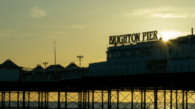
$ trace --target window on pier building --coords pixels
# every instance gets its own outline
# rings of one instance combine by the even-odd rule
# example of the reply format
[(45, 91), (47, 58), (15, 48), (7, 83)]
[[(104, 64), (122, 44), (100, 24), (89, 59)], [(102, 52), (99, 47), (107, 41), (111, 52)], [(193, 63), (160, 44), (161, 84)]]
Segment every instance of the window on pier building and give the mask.
[(120, 57), (120, 52), (116, 52), (116, 57)]
[(120, 53), (120, 57), (125, 57), (126, 55), (126, 51), (121, 51)]
[(110, 59), (112, 57), (112, 53), (109, 53), (108, 56)]
[(130, 56), (130, 51), (126, 51), (126, 56)]
[(172, 49), (169, 49), (169, 53), (171, 56), (172, 52)]
[(113, 53), (113, 57), (116, 57), (116, 55), (117, 54)]
[(144, 54), (150, 54), (150, 51), (148, 50), (141, 50), (141, 53)]
[(108, 57), (110, 58), (114, 58), (122, 56), (121, 55), (121, 53), (119, 52), (111, 52), (113, 53), (108, 53)]
[(130, 51), (130, 56), (135, 56), (136, 55), (136, 51), (134, 50), (132, 51)]
[(136, 55), (141, 55), (141, 51), (139, 50), (137, 50), (136, 53)]

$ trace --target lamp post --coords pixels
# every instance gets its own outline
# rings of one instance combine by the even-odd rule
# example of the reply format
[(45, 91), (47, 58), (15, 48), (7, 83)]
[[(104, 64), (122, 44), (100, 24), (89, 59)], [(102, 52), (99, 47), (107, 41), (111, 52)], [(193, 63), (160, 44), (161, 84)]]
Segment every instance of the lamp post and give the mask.
[(47, 66), (48, 62), (43, 62), (43, 63), (45, 66), (46, 69), (46, 64)]
[(81, 69), (81, 59), (84, 57), (80, 55), (76, 57), (79, 58), (80, 66)]

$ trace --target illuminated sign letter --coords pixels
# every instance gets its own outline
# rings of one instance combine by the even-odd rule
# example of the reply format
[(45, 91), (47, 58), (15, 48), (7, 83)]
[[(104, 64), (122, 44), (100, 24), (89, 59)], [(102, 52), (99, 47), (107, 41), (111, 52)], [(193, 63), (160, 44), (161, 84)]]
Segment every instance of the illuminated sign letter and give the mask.
[(109, 36), (109, 44), (113, 44), (113, 40), (112, 36)]
[(129, 34), (127, 35), (128, 39), (128, 43), (130, 43), (131, 35), (132, 34)]
[(151, 37), (153, 34), (153, 32), (150, 32), (150, 40), (153, 40), (153, 37)]
[(153, 39), (158, 39), (157, 35), (157, 31), (153, 31)]
[(113, 36), (113, 40), (112, 43), (115, 44), (116, 44), (116, 36)]
[(132, 34), (131, 39), (132, 42), (135, 42), (135, 34)]
[(120, 36), (117, 36), (117, 43), (120, 43)]
[(137, 42), (140, 41), (140, 33), (136, 33), (135, 38), (136, 43)]
[(127, 36), (125, 34), (123, 37), (123, 43), (127, 43)]
[(143, 42), (147, 34), (146, 32), (143, 32)]
[(151, 40), (151, 36), (150, 32), (147, 32), (147, 40)]
[(120, 42), (121, 44), (124, 43), (124, 36), (122, 35), (120, 35)]

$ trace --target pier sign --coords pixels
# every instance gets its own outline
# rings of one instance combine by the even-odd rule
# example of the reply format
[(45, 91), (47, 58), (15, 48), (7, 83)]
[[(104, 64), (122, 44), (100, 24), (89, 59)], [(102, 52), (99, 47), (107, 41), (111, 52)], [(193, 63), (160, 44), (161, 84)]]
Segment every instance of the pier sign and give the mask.
[(137, 33), (129, 34), (121, 35), (113, 36), (109, 36), (109, 44), (116, 44), (114, 45), (118, 44), (121, 44), (134, 43), (145, 41), (158, 40), (157, 33), (159, 32), (155, 31), (150, 31), (148, 32)]

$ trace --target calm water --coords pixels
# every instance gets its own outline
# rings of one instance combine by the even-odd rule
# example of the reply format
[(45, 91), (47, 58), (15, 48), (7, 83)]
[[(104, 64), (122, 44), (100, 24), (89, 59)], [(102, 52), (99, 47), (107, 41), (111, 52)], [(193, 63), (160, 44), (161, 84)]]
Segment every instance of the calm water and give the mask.
[[(127, 92), (120, 91), (119, 96), (119, 101), (124, 101), (119, 103), (119, 108), (122, 109), (131, 109), (131, 103), (127, 103), (131, 101), (131, 92), (127, 91)], [(28, 98), (28, 93), (25, 93), (25, 100), (26, 98), (25, 106), (28, 107), (28, 106), (33, 109), (38, 107), (38, 92), (30, 92), (30, 98)], [(78, 93), (74, 92), (68, 92), (67, 95), (67, 107), (70, 108), (78, 108)], [(49, 100), (48, 104), (48, 108), (54, 109), (58, 108), (58, 93), (56, 92), (49, 92), (48, 95), (48, 100)], [(146, 98), (147, 96), (146, 103), (146, 109), (154, 109), (154, 99), (154, 93), (152, 92), (146, 92)], [(102, 95), (101, 91), (95, 91), (94, 96), (94, 101), (95, 101), (94, 105), (95, 109), (101, 109), (102, 105), (101, 100), (102, 102)], [(139, 92), (134, 92), (133, 95), (134, 101), (133, 105), (134, 109), (140, 109), (141, 107), (141, 93)], [(193, 92), (188, 92), (188, 109), (195, 109), (195, 93)], [(17, 101), (16, 103), (17, 97), (17, 93), (14, 91), (11, 92), (10, 101), (11, 99), (10, 105), (11, 107), (16, 108), (17, 106)], [(163, 92), (158, 92), (158, 105), (158, 109), (164, 109), (164, 103), (159, 103), (164, 101), (164, 97)], [(117, 102), (116, 95), (117, 95), (116, 91), (112, 91), (111, 94), (112, 95), (111, 99), (112, 103), (111, 102), (112, 109), (116, 109), (117, 107), (117, 105), (116, 100)], [(182, 109), (182, 94), (180, 90), (177, 94), (178, 102), (177, 107), (179, 108), (177, 109)], [(60, 94), (60, 106), (61, 108), (65, 108), (65, 94), (66, 93), (62, 92)], [(104, 105), (103, 103), (104, 109), (108, 109), (108, 105), (106, 101), (108, 100), (108, 94), (106, 90), (103, 94), (104, 95), (103, 97)], [(166, 109), (170, 109), (170, 93), (168, 90), (166, 93)], [(172, 94), (172, 98), (173, 102), (172, 105), (172, 109), (175, 109), (176, 105), (176, 95), (174, 91)], [(9, 107), (9, 93), (6, 92), (5, 95), (5, 107)], [(23, 108), (23, 101), (22, 103), (23, 97), (23, 95), (21, 91), (19, 94), (19, 98), (20, 102), (19, 103), (19, 107)], [(92, 93), (89, 93), (90, 99), (90, 101), (92, 101)], [(42, 107), (45, 107), (45, 102), (42, 102)], [(1, 106), (1, 94), (0, 92), (0, 108)], [(88, 104), (90, 105), (89, 107), (93, 106), (91, 102)], [(44, 93), (42, 98), (39, 98), (44, 100)], [(28, 99), (30, 99), (30, 103), (28, 105)], [(184, 96), (185, 98), (187, 97), (185, 96)], [(41, 102), (40, 105), (41, 107)]]
[[(123, 102), (124, 103), (119, 103), (119, 109), (131, 109), (131, 103)], [(78, 102), (67, 102), (67, 107), (70, 108), (78, 108)], [(48, 105), (49, 108), (52, 109), (57, 109), (58, 107), (58, 103), (56, 102), (49, 102)], [(101, 102), (98, 102), (94, 103), (94, 109), (101, 109), (102, 105), (103, 104)], [(38, 106), (38, 102), (30, 102), (30, 108), (33, 109), (37, 108)], [(146, 103), (146, 109), (154, 109), (154, 104), (152, 103)], [(134, 105), (133, 107), (137, 109), (141, 109), (141, 103), (137, 102), (139, 103), (135, 103), (132, 105)], [(11, 107), (16, 108), (17, 108), (17, 102), (15, 101), (11, 101), (10, 104)], [(188, 103), (188, 108), (191, 109), (195, 109), (195, 103)], [(116, 102), (113, 102), (111, 103), (112, 109), (117, 109), (117, 104)], [(158, 108), (160, 109), (164, 109), (164, 103), (158, 103)], [(60, 108), (65, 108), (65, 103), (63, 102), (61, 102)], [(108, 107), (107, 103), (105, 102), (103, 105), (104, 105), (104, 109), (107, 109)], [(5, 107), (8, 107), (9, 106), (9, 102), (7, 100), (5, 103)], [(173, 103), (172, 109), (176, 109), (176, 105), (177, 104)], [(179, 104), (178, 102), (178, 109), (181, 109), (182, 108), (182, 104)], [(23, 105), (22, 103), (24, 102), (19, 102), (19, 107), (23, 108), (22, 107)], [(166, 108), (166, 109), (170, 109), (170, 106), (168, 102)], [(28, 102), (25, 102), (26, 107), (28, 107)], [(42, 106), (43, 105), (42, 107), (46, 106), (45, 105), (43, 102)], [(91, 101), (89, 104), (92, 105)], [(0, 105), (1, 107), (1, 102)]]

